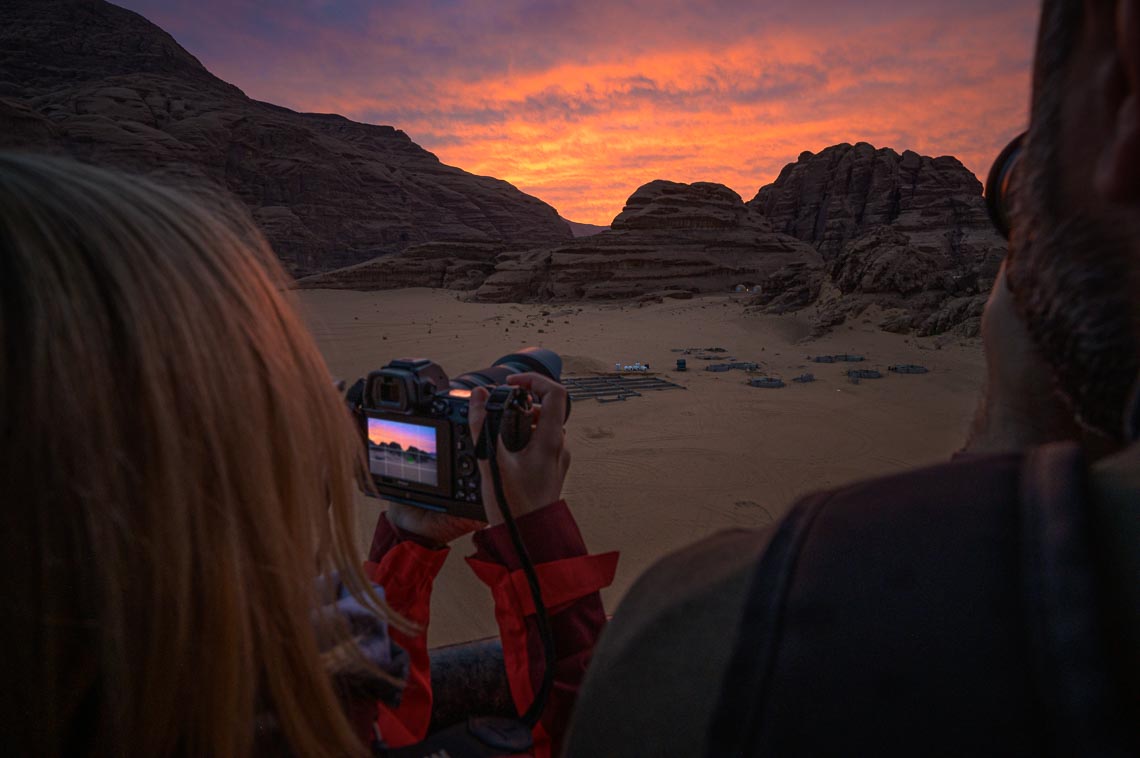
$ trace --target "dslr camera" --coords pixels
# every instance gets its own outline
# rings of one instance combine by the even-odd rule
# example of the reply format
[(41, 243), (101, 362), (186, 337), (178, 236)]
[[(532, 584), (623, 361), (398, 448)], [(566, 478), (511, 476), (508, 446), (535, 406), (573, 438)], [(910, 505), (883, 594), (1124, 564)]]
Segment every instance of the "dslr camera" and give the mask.
[(345, 397), (358, 423), (364, 441), (373, 490), (365, 492), (395, 501), (456, 516), (485, 521), (476, 451), (468, 420), (471, 391), (480, 386), (492, 392), (487, 405), (488, 423), (492, 414), (502, 413), (500, 426), (504, 444), (509, 450), (519, 450), (526, 446), (531, 429), (531, 398), (527, 391), (504, 384), (511, 374), (535, 372), (561, 382), (562, 359), (551, 350), (531, 347), (498, 359), (491, 367), (469, 372), (450, 380), (442, 367), (428, 359), (397, 359), (356, 382)]

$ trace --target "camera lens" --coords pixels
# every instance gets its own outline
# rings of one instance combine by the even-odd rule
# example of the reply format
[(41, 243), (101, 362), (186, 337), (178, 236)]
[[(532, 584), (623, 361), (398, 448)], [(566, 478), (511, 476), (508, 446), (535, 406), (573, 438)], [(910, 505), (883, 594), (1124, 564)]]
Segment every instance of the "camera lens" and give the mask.
[(562, 365), (562, 359), (555, 353), (547, 349), (531, 347), (503, 357), (498, 360), (490, 367), (463, 374), (450, 381), (452, 387), (470, 389), (477, 387), (492, 387), (504, 384), (508, 376), (521, 373), (536, 372), (560, 382)]
[(515, 369), (512, 373), (536, 372), (560, 382), (562, 366), (562, 361), (559, 355), (548, 349), (531, 347), (504, 357), (496, 361), (493, 366), (497, 367), (504, 366)]
[(505, 383), (506, 376), (521, 372), (500, 367), (492, 367), (462, 374), (451, 381), (451, 387), (455, 388), (472, 389), (479, 387), (493, 387)]

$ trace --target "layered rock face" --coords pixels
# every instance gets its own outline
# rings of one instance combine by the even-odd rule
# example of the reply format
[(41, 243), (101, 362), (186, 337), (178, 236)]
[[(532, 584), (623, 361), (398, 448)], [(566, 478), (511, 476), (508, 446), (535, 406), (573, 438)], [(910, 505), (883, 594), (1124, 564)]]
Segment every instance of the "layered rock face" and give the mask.
[(818, 271), (823, 259), (810, 245), (772, 231), (764, 220), (751, 213), (740, 197), (726, 186), (708, 183), (682, 184), (656, 180), (636, 190), (608, 231), (561, 245), (499, 255), (494, 272), (474, 294), (477, 299), (487, 301), (566, 300), (632, 298), (666, 291), (705, 292), (727, 291), (740, 284), (751, 286), (765, 283), (785, 267)]
[(640, 187), (629, 197), (623, 210), (613, 221), (610, 228), (614, 230), (661, 230), (738, 229), (749, 212), (739, 195), (724, 185), (705, 182), (687, 184), (656, 180)]
[[(892, 311), (881, 325), (897, 331), (916, 329), (921, 333), (937, 333), (954, 327), (966, 335), (977, 334), (981, 309), (1006, 248), (1006, 242), (994, 231), (986, 213), (981, 183), (953, 157), (929, 158), (910, 151), (902, 153), (863, 144), (833, 146), (816, 155), (804, 152), (796, 163), (786, 166), (774, 184), (763, 187), (748, 205), (771, 223), (773, 229), (813, 245), (826, 260), (827, 283), (818, 318), (821, 329), (836, 324), (874, 304)], [(814, 282), (806, 280), (800, 286), (814, 286)]]
[[(296, 284), (302, 288), (374, 290), (422, 287), (469, 290), (479, 287), (495, 270), (495, 259), (509, 248), (500, 243), (458, 242), (434, 242), (411, 246), (397, 255), (379, 257), (351, 266), (298, 279)], [(514, 246), (516, 252), (527, 246)]]
[(570, 229), (552, 207), (498, 179), (476, 176), (443, 164), (396, 128), (356, 123), (339, 116), (299, 113), (254, 100), (211, 74), (167, 34), (137, 14), (99, 0), (5, 0), (0, 31), (0, 147), (67, 154), (89, 162), (151, 175), (179, 184), (224, 188), (248, 207), (289, 271), (298, 276), (344, 267), (427, 242), (452, 241), (482, 245), (552, 244), (571, 239)]
[(954, 157), (929, 158), (908, 150), (900, 154), (888, 148), (877, 149), (866, 143), (833, 145), (816, 155), (805, 151), (796, 162), (785, 167), (775, 182), (760, 189), (750, 204), (772, 222), (774, 229), (815, 245), (828, 261), (838, 256), (849, 242), (867, 230), (888, 225), (912, 238), (918, 248), (939, 252), (961, 252), (961, 245), (976, 242), (989, 247), (996, 238), (982, 198), (982, 184)]
[[(746, 204), (727, 186), (705, 183), (650, 182), (635, 191), (608, 231), (560, 244), (528, 248), (489, 244), (429, 244), (415, 246), (399, 254), (300, 281), (302, 286), (365, 289), (430, 286), (472, 291), (475, 300), (505, 302), (646, 298), (663, 293), (727, 292), (741, 285), (761, 288), (751, 301), (755, 307), (773, 314), (810, 308), (819, 334), (876, 305), (882, 313), (880, 327), (894, 331), (933, 334), (951, 330), (967, 335), (977, 334), (982, 309), (1005, 243), (975, 215), (982, 191), (965, 181), (973, 178), (960, 165), (940, 180), (947, 186), (967, 187), (955, 195), (930, 191), (922, 212), (910, 206), (907, 215), (852, 215), (846, 235), (804, 240), (779, 231), (780, 218), (769, 218), (758, 201)], [(881, 189), (871, 185), (860, 196), (868, 206), (880, 205)], [(961, 206), (959, 216), (933, 214)], [(937, 185), (939, 169), (922, 181)], [(810, 207), (827, 207), (821, 200), (808, 198)], [(835, 188), (834, 178), (823, 177), (823, 186)], [(921, 159), (930, 172), (936, 161)], [(889, 160), (892, 151), (873, 151)], [(767, 187), (760, 196), (774, 197)], [(795, 175), (789, 168), (781, 176)]]
[(666, 294), (728, 291), (738, 285), (779, 284), (778, 271), (821, 271), (822, 258), (811, 246), (785, 235), (772, 233), (766, 221), (750, 210), (736, 193), (722, 185), (703, 183), (689, 185), (655, 180), (637, 190), (609, 230), (556, 245), (530, 247), (497, 244), (435, 243), (414, 246), (395, 256), (379, 258), (352, 267), (301, 279), (298, 285), (309, 288), (387, 289), (423, 285), (471, 291), (474, 299), (490, 302), (565, 301), (588, 299), (620, 299)]

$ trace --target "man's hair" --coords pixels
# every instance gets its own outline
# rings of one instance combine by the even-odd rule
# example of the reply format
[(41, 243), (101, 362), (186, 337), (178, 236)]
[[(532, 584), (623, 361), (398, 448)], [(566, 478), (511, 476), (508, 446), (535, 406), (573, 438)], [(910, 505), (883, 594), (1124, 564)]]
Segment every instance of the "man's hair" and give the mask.
[(1067, 65), (1083, 27), (1084, 17), (1082, 0), (1044, 0), (1042, 10), (1037, 41), (1033, 88), (1035, 101), (1050, 88), (1049, 83), (1054, 82)]
[(0, 154), (0, 494), (0, 591), (7, 616), (0, 723), (13, 751), (21, 754), (250, 755), (261, 724), (296, 755), (349, 755), (365, 750), (341, 709), (320, 651), (352, 643), (344, 625), (315, 611), (330, 599), (315, 578), (333, 572), (371, 609), (406, 629), (363, 579), (354, 536), (354, 477), (363, 460), (359, 442), (315, 344), (286, 296), (287, 281), (270, 248), (242, 211), (207, 209), (184, 195), (148, 181), (60, 159)]

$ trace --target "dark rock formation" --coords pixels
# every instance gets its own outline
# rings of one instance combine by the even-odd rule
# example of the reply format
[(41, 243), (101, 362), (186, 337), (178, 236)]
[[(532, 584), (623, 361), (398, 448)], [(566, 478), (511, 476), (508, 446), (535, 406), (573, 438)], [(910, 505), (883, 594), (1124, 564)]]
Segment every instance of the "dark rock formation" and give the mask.
[(982, 196), (982, 184), (954, 157), (929, 158), (907, 150), (901, 155), (889, 148), (877, 149), (866, 143), (831, 146), (817, 155), (805, 151), (796, 162), (785, 167), (775, 183), (761, 188), (750, 204), (771, 221), (774, 229), (815, 245), (828, 261), (838, 255), (849, 242), (866, 230), (888, 225), (912, 237), (918, 249), (964, 255), (970, 243), (993, 247), (997, 236), (989, 222)]
[[(955, 329), (964, 334), (977, 334), (980, 311), (1006, 248), (1004, 240), (994, 231), (986, 213), (981, 183), (953, 157), (929, 158), (910, 151), (902, 153), (861, 144), (833, 146), (816, 155), (806, 152), (783, 170), (775, 183), (762, 188), (748, 206), (767, 220), (774, 229), (816, 246), (826, 262), (826, 286), (818, 287), (815, 272), (805, 270), (803, 278), (783, 283), (784, 288), (819, 292), (817, 330), (821, 332), (874, 305), (889, 310), (879, 325), (894, 332), (918, 329), (921, 335)], [(767, 292), (756, 303), (766, 307), (770, 296)]]
[[(799, 288), (791, 272), (821, 269), (821, 256), (809, 245), (770, 231), (766, 223), (748, 210), (740, 197), (726, 187), (711, 184), (687, 185), (657, 181), (637, 190), (613, 229), (560, 244), (533, 248), (487, 243), (432, 243), (414, 246), (401, 253), (299, 280), (299, 286), (362, 289), (379, 289), (425, 286), (475, 291), (475, 299), (493, 302), (553, 301), (636, 298), (644, 302), (702, 292), (728, 291), (740, 284), (751, 286), (768, 282), (773, 292), (787, 281)], [(788, 303), (797, 295), (776, 293), (780, 302)], [(667, 219), (659, 224), (644, 220), (651, 218)], [(808, 293), (799, 293), (799, 300), (808, 300)]]
[(297, 286), (305, 288), (348, 289), (361, 291), (421, 287), (467, 290), (475, 289), (495, 270), (495, 258), (506, 249), (500, 243), (487, 243), (437, 242), (411, 246), (397, 255), (380, 257), (351, 266), (298, 279)]
[(496, 301), (601, 299), (636, 298), (666, 290), (697, 292), (729, 291), (739, 284), (751, 286), (778, 278), (781, 270), (819, 269), (821, 258), (810, 246), (785, 235), (772, 233), (766, 223), (748, 210), (741, 198), (725, 186), (706, 183), (688, 185), (656, 180), (636, 190), (609, 231), (556, 246), (500, 255), (493, 273), (475, 293), (478, 300)]
[(288, 269), (297, 276), (339, 268), (427, 242), (460, 241), (481, 244), (551, 244), (572, 238), (569, 228), (552, 207), (502, 181), (473, 175), (443, 164), (396, 128), (357, 123), (336, 115), (304, 114), (249, 99), (239, 89), (213, 76), (167, 34), (137, 14), (99, 0), (4, 0), (0, 37), (0, 149), (27, 149), (68, 154), (90, 162), (147, 174), (178, 183), (223, 187), (247, 205)]
[(724, 185), (705, 182), (686, 184), (656, 180), (639, 188), (627, 201), (623, 211), (612, 221), (611, 230), (714, 229), (734, 229), (740, 227), (749, 211), (738, 194)]
[(769, 313), (779, 314), (802, 309), (815, 302), (819, 296), (824, 274), (822, 265), (812, 262), (793, 262), (771, 273), (760, 282), (761, 290), (752, 303)]

